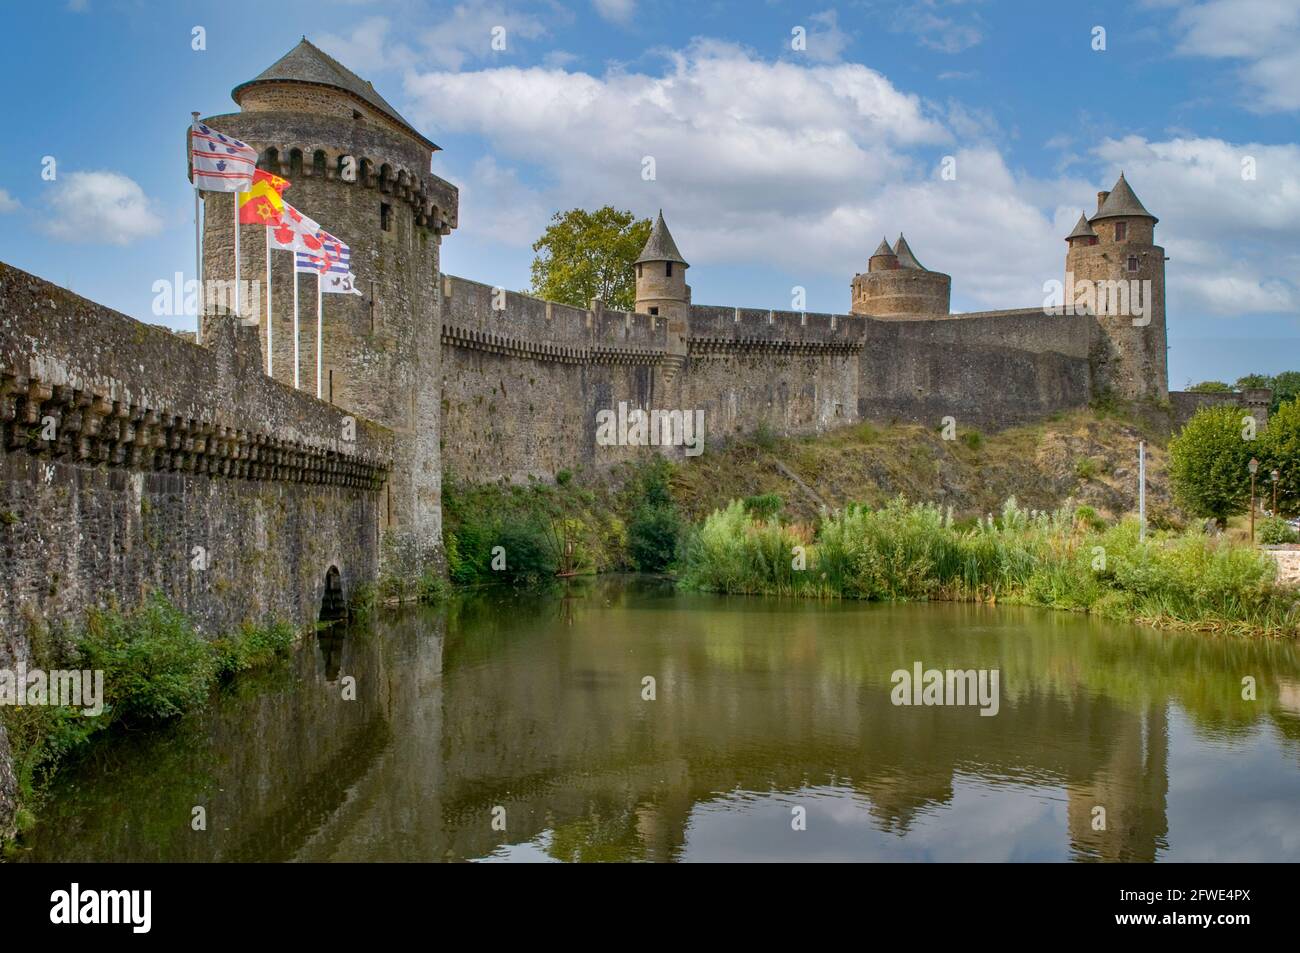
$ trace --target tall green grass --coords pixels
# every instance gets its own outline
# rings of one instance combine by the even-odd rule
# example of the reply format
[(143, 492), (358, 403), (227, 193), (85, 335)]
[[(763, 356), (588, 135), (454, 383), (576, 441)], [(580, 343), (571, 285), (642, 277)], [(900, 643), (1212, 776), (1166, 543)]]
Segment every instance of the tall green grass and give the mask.
[(1297, 592), (1275, 584), (1276, 566), (1268, 554), (1195, 531), (1152, 533), (1142, 541), (1135, 518), (1107, 526), (1091, 510), (1024, 511), (1012, 498), (999, 514), (965, 525), (954, 524), (951, 512), (932, 504), (910, 504), (899, 498), (876, 510), (857, 505), (824, 517), (815, 533), (771, 519), (754, 519), (738, 500), (709, 516), (687, 550), (681, 581), (686, 588), (733, 593), (821, 596), (891, 601), (937, 599), (1017, 602), (1173, 626), (1276, 635), (1297, 632)]

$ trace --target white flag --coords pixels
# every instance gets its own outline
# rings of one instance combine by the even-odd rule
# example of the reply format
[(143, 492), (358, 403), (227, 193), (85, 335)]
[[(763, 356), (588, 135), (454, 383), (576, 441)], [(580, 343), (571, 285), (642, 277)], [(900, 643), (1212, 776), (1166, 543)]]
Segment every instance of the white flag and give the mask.
[(283, 250), (319, 253), (323, 246), (323, 240), (320, 236), (321, 228), (318, 223), (286, 202), (282, 211), (280, 225), (268, 226), (268, 237), (272, 248)]
[(254, 148), (238, 140), (223, 134), (202, 123), (193, 121), (191, 131), (191, 161), (193, 169), (193, 181), (196, 189), (226, 192), (243, 192), (251, 188), (257, 160), (257, 153)]
[(317, 234), (322, 243), (319, 251), (296, 251), (295, 256), (295, 267), (298, 272), (317, 274), (320, 282), (319, 289), (322, 293), (342, 293), (363, 294), (355, 288), (356, 280), (350, 271), (350, 247), (322, 229)]

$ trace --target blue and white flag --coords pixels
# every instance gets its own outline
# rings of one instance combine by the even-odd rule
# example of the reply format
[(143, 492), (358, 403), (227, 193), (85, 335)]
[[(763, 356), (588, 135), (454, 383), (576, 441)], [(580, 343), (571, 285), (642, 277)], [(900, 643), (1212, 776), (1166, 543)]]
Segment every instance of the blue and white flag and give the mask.
[(191, 160), (194, 184), (197, 189), (210, 191), (241, 192), (251, 188), (256, 167), (257, 155), (256, 150), (239, 140), (225, 135), (203, 123), (193, 121), (191, 131)]
[(323, 229), (317, 234), (322, 244), (318, 252), (300, 250), (295, 253), (295, 269), (301, 273), (314, 273), (319, 277), (321, 293), (342, 293), (363, 294), (355, 288), (356, 280), (350, 269), (350, 247)]

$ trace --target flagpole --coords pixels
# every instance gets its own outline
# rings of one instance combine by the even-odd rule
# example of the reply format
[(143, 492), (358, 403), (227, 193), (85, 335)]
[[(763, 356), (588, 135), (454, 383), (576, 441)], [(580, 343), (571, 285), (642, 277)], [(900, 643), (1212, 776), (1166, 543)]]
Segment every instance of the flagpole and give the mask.
[(264, 230), (266, 246), (266, 286), (267, 308), (267, 374), (273, 377), (273, 356), (272, 289), (271, 282), (272, 278), (271, 265), (270, 227), (268, 225)]
[(234, 256), (235, 260), (234, 269), (234, 309), (236, 317), (240, 317), (240, 297), (239, 280), (240, 276), (239, 229), (239, 203), (238, 198), (239, 192), (232, 193), (234, 216)]
[(318, 399), (322, 399), (322, 360), (323, 356), (322, 339), (323, 322), (322, 311), (322, 289), (323, 275), (318, 273), (317, 290), (316, 370), (316, 395)]
[(295, 389), (300, 389), (300, 355), (299, 302), (298, 285), (297, 254), (296, 249), (293, 253), (294, 260), (293, 283), (293, 350), (294, 360), (293, 383)]
[[(194, 168), (193, 155), (193, 123), (197, 123), (200, 112), (192, 111), (192, 129), (189, 137), (191, 174), (194, 187), (194, 213), (195, 235), (196, 265), (196, 278), (199, 290), (198, 295), (197, 314), (201, 315), (204, 301), (202, 277), (202, 264), (200, 210), (201, 200), (197, 172)], [(199, 321), (196, 315), (196, 328)]]

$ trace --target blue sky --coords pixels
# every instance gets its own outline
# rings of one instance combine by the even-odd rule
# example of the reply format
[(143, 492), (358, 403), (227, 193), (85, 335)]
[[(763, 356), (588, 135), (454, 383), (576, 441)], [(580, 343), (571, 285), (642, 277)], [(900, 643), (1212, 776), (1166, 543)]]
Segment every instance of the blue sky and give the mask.
[[(433, 171), (461, 187), (461, 227), (443, 242), (446, 271), (513, 288), (527, 288), (532, 243), (555, 210), (608, 203), (650, 216), (661, 206), (691, 269), (688, 276), (697, 303), (789, 308), (794, 286), (806, 288), (808, 310), (845, 312), (851, 278), (882, 237), (903, 233), (925, 266), (952, 274), (955, 311), (1032, 306), (1042, 302), (1042, 282), (1062, 276), (1066, 232), (1122, 170), (1159, 223), (1156, 236), (1168, 253), (1170, 384), (1300, 368), (1300, 3), (1295, 0), (1162, 0), (1086, 3), (957, 0), (908, 3), (496, 2), (317, 0), (309, 6), (131, 0), (52, 0), (8, 5), (0, 41), (0, 77), (9, 93), (0, 160), (0, 259), (142, 319), (187, 323), (151, 315), (153, 281), (193, 269), (192, 193), (185, 175), (185, 128), (190, 111), (231, 112), (230, 88), (264, 69), (305, 34), (366, 78), (441, 147)], [(205, 28), (206, 50), (191, 49), (193, 27)], [(492, 50), (492, 29), (505, 27), (506, 50)], [(938, 175), (944, 156), (955, 158), (956, 179)], [(55, 181), (41, 178), (45, 156), (57, 160)], [(795, 27), (805, 30), (806, 50), (791, 49)], [(655, 159), (654, 181), (641, 177), (645, 156)], [(1105, 28), (1105, 50), (1092, 49), (1097, 26)], [(1242, 161), (1254, 161), (1255, 178), (1242, 178)]]

